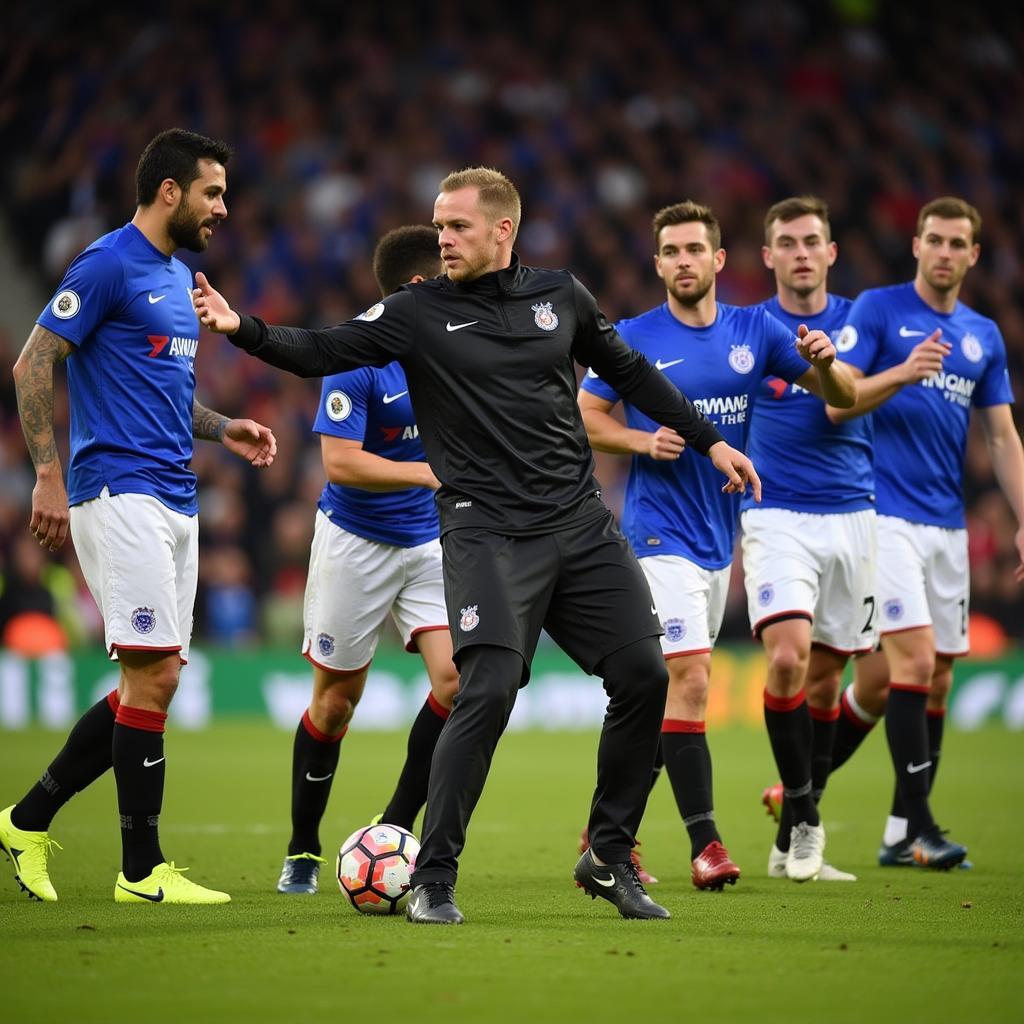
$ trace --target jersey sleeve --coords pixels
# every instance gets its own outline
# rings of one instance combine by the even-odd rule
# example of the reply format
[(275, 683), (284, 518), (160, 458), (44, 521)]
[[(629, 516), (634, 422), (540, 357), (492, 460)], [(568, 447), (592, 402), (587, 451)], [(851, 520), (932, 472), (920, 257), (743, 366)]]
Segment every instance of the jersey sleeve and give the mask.
[(879, 313), (879, 304), (870, 291), (864, 293), (855, 300), (849, 311), (846, 322), (839, 334), (836, 344), (838, 354), (843, 361), (867, 375), (871, 373), (881, 344), (882, 334)]
[(365, 438), (367, 411), (373, 390), (373, 372), (366, 367), (325, 377), (322, 383), (320, 402), (313, 427), (315, 433), (363, 442)]
[(604, 381), (594, 369), (588, 369), (581, 382), (580, 389), (614, 403), (620, 400), (618, 392)]
[(79, 347), (122, 301), (124, 286), (123, 265), (118, 257), (110, 248), (87, 248), (70, 265), (53, 298), (37, 319), (37, 324)]
[(767, 312), (762, 310), (763, 328), (766, 344), (766, 373), (792, 383), (810, 369), (810, 365), (799, 353), (796, 348), (796, 337), (788, 328)]
[(409, 352), (416, 329), (417, 303), (411, 291), (403, 289), (380, 301), (354, 319), (333, 327), (317, 330), (269, 325), (258, 318), (242, 314), (239, 330), (228, 338), (233, 344), (269, 364), (303, 377), (324, 376), (365, 366), (382, 367), (393, 361), (400, 361)]
[(993, 325), (993, 353), (973, 393), (972, 404), (976, 407), (980, 408), (1003, 404), (1013, 404), (1014, 398), (1008, 371), (1005, 343), (998, 328)]

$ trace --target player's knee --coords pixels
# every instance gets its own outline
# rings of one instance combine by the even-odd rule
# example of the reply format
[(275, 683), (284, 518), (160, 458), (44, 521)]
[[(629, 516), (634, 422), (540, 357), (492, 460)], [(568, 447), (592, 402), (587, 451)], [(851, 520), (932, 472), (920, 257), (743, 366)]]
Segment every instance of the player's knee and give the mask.
[(808, 662), (807, 655), (794, 645), (780, 643), (771, 648), (768, 654), (768, 661), (769, 675), (777, 685), (787, 690), (798, 689), (804, 681)]
[(808, 676), (806, 686), (808, 701), (813, 707), (822, 708), (834, 708), (838, 703), (841, 686), (841, 673), (830, 672), (825, 674), (814, 676)]
[(920, 686), (931, 687), (935, 670), (935, 660), (933, 652), (929, 648), (921, 647), (905, 654), (894, 662), (891, 675), (893, 681)]
[(688, 704), (702, 706), (706, 705), (709, 686), (709, 674), (706, 666), (702, 664), (689, 666), (681, 671), (675, 671), (669, 668), (669, 697), (683, 700)]
[(927, 704), (929, 710), (941, 710), (945, 708), (952, 685), (953, 677), (952, 668), (940, 670), (934, 673), (928, 695)]
[(451, 669), (435, 675), (431, 679), (431, 691), (435, 699), (446, 709), (451, 709), (454, 698), (459, 688), (459, 675), (453, 664)]
[(324, 731), (329, 734), (336, 734), (351, 721), (360, 696), (350, 692), (343, 686), (334, 686), (315, 692), (310, 704), (311, 714), (315, 721), (325, 723)]
[(597, 670), (604, 680), (606, 690), (611, 698), (627, 691), (633, 698), (647, 699), (664, 703), (668, 688), (669, 673), (657, 638), (645, 638), (610, 654), (598, 665)]

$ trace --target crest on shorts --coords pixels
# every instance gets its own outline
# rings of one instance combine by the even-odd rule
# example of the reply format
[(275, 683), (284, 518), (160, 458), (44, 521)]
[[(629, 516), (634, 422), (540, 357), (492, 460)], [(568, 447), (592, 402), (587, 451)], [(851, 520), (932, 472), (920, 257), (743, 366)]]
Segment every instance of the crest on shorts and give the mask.
[(739, 345), (732, 346), (728, 358), (729, 364), (734, 371), (741, 374), (747, 374), (753, 369), (755, 360), (748, 344), (744, 343)]
[(130, 617), (131, 624), (135, 631), (143, 635), (151, 633), (155, 627), (156, 622), (156, 618), (154, 609), (141, 606), (134, 609)]
[(977, 363), (983, 358), (984, 353), (981, 343), (977, 337), (971, 333), (967, 333), (963, 338), (961, 342), (961, 349), (965, 357), (971, 361)]
[(893, 598), (884, 602), (883, 608), (886, 618), (892, 621), (896, 621), (903, 617), (904, 609), (902, 602), (897, 598)]
[(759, 586), (757, 596), (760, 606), (766, 606), (771, 603), (774, 597), (774, 586), (770, 583), (766, 583)]
[(552, 302), (535, 304), (530, 307), (535, 313), (535, 322), (542, 330), (549, 331), (553, 331), (558, 327), (559, 319), (557, 315), (552, 310)]
[(322, 631), (317, 638), (317, 646), (322, 657), (329, 657), (334, 654), (336, 645), (334, 637)]
[(472, 605), (460, 610), (460, 629), (466, 632), (473, 630), (479, 624), (478, 605)]
[(677, 643), (681, 641), (685, 638), (687, 631), (685, 621), (679, 618), (672, 618), (667, 620), (663, 623), (666, 640), (671, 643)]

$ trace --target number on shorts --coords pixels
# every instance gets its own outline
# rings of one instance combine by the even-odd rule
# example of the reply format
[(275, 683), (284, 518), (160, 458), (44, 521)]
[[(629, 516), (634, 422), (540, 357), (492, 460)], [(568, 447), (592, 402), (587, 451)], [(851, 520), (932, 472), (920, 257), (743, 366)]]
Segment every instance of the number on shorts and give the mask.
[(960, 631), (962, 636), (966, 635), (967, 631), (967, 623), (966, 598), (961, 598), (958, 603), (960, 610)]
[(872, 630), (875, 613), (875, 600), (874, 596), (869, 596), (864, 598), (864, 605), (867, 609), (867, 618), (861, 632), (866, 634)]

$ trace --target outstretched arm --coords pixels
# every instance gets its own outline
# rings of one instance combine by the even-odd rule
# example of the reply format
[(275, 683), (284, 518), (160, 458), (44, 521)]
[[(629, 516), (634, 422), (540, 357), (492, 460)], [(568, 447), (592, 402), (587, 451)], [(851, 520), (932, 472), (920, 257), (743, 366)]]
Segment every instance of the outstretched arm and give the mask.
[(1016, 518), (1018, 527), (1015, 537), (1015, 544), (1018, 556), (1018, 563), (1013, 573), (1018, 583), (1024, 583), (1024, 449), (1008, 403), (978, 409), (995, 476)]
[(685, 447), (685, 442), (676, 431), (668, 427), (659, 427), (654, 433), (627, 427), (614, 418), (610, 413), (616, 403), (580, 389), (578, 400), (591, 447), (599, 451), (621, 454), (631, 454), (646, 455), (656, 460), (677, 460)]
[(53, 366), (73, 353), (73, 347), (69, 342), (39, 325), (35, 325), (13, 369), (20, 418), (29, 454), (35, 467), (36, 483), (33, 489), (30, 530), (44, 547), (56, 551), (66, 540), (69, 524), (68, 501), (53, 431)]
[(271, 430), (251, 419), (230, 419), (204, 406), (194, 397), (193, 402), (193, 438), (222, 442), (225, 447), (257, 468), (265, 468), (273, 463), (276, 452), (276, 440)]

